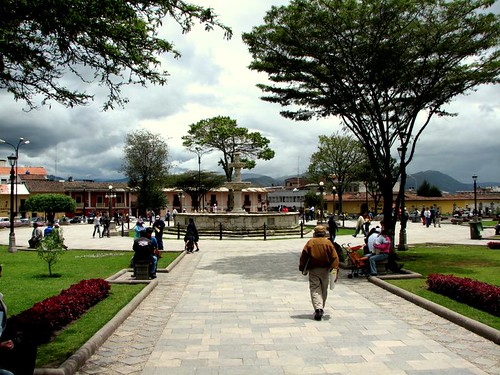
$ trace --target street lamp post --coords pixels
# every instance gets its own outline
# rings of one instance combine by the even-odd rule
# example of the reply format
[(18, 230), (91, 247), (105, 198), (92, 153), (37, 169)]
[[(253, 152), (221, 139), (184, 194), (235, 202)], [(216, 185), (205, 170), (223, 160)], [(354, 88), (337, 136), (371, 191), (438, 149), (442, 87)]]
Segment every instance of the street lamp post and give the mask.
[[(19, 149), (22, 144), (29, 144), (30, 142), (29, 140), (25, 140), (25, 139), (21, 137), (18, 141), (17, 146), (13, 144), (2, 139), (0, 139), (0, 143), (4, 143), (9, 145), (13, 147), (15, 151), (15, 158), (16, 156), (15, 163), (15, 169), (16, 179), (18, 175), (18, 167)], [(17, 215), (18, 209), (18, 197), (17, 184), (16, 182), (15, 189), (15, 204), (16, 209), (15, 211)]]
[(113, 192), (113, 186), (111, 185), (108, 186), (109, 191), (108, 195), (109, 213), (109, 217), (111, 221), (112, 215), (112, 198), (114, 197)]
[(317, 220), (318, 223), (322, 223), (324, 206), (323, 196), (325, 188), (324, 186), (324, 182), (320, 180), (318, 190), (319, 190), (320, 200), (320, 211), (318, 214), (320, 215), (319, 220)]
[(10, 198), (10, 227), (9, 242), (9, 246), (8, 251), (12, 253), (17, 252), (16, 244), (15, 240), (14, 221), (14, 180), (16, 176), (15, 173), (14, 167), (16, 163), (17, 159), (16, 155), (12, 154), (12, 155), (8, 157), (9, 163), (11, 165), (10, 176), (11, 183)]
[(477, 222), (477, 175), (473, 175), (472, 177), (473, 181), (474, 197), (474, 215), (473, 213), (474, 222)]
[(332, 206), (333, 214), (333, 215), (335, 219), (336, 205), (336, 199), (335, 201), (336, 193), (336, 188), (334, 185), (332, 189), (333, 201), (333, 208)]

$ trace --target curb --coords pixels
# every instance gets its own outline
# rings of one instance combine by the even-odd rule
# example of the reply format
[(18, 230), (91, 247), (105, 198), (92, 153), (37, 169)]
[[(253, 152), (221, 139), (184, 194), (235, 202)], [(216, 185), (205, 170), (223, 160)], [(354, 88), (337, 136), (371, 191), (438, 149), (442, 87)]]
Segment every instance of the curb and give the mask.
[(73, 375), (95, 352), (128, 317), (137, 307), (153, 290), (158, 284), (158, 278), (150, 281), (146, 287), (138, 294), (125, 306), (104, 326), (89, 339), (86, 343), (64, 362), (62, 364), (59, 368), (36, 368), (34, 374), (37, 375)]
[(452, 322), (493, 342), (498, 345), (500, 344), (500, 331), (450, 310), (446, 308), (407, 291), (403, 289), (388, 283), (376, 277), (369, 276), (368, 280), (372, 283), (421, 307)]

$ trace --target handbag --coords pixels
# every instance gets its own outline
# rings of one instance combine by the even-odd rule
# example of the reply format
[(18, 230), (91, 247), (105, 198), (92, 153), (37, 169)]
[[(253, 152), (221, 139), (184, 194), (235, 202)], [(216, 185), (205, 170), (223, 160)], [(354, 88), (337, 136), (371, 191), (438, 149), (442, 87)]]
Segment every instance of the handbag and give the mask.
[(340, 272), (336, 269), (333, 269), (329, 274), (329, 288), (330, 290), (334, 290), (338, 277), (338, 272)]
[(303, 275), (308, 275), (308, 266), (310, 259), (310, 258), (309, 256), (305, 264), (304, 268), (302, 272)]

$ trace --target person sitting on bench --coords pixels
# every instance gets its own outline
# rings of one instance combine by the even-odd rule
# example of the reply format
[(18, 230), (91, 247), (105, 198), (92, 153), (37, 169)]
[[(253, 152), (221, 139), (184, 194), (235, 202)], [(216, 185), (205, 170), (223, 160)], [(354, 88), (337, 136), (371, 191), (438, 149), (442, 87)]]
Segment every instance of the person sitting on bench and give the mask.
[(146, 230), (142, 230), (140, 233), (140, 237), (134, 240), (133, 247), (134, 255), (132, 259), (132, 266), (134, 270), (134, 277), (136, 274), (135, 265), (139, 262), (149, 262), (149, 277), (156, 278), (156, 257), (154, 257), (154, 247), (151, 240), (147, 236)]

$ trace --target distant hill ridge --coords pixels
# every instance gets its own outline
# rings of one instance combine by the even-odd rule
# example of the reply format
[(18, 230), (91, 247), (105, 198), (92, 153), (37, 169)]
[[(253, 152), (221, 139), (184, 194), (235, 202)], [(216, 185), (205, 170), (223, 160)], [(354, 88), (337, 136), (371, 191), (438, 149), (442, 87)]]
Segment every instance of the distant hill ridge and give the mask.
[[(411, 174), (407, 176), (406, 188), (409, 189), (410, 187), (416, 190), (425, 180), (431, 185), (437, 186), (442, 192), (447, 192), (453, 194), (459, 191), (473, 191), (473, 183), (463, 183), (445, 174), (438, 171), (430, 170)], [(242, 180), (249, 182), (257, 186), (267, 187), (270, 186), (283, 186), (286, 179), (297, 177), (295, 176), (286, 176), (278, 178), (274, 178), (269, 176), (254, 174), (248, 174), (242, 173)], [(500, 182), (483, 182), (477, 181), (478, 186), (500, 186)]]

